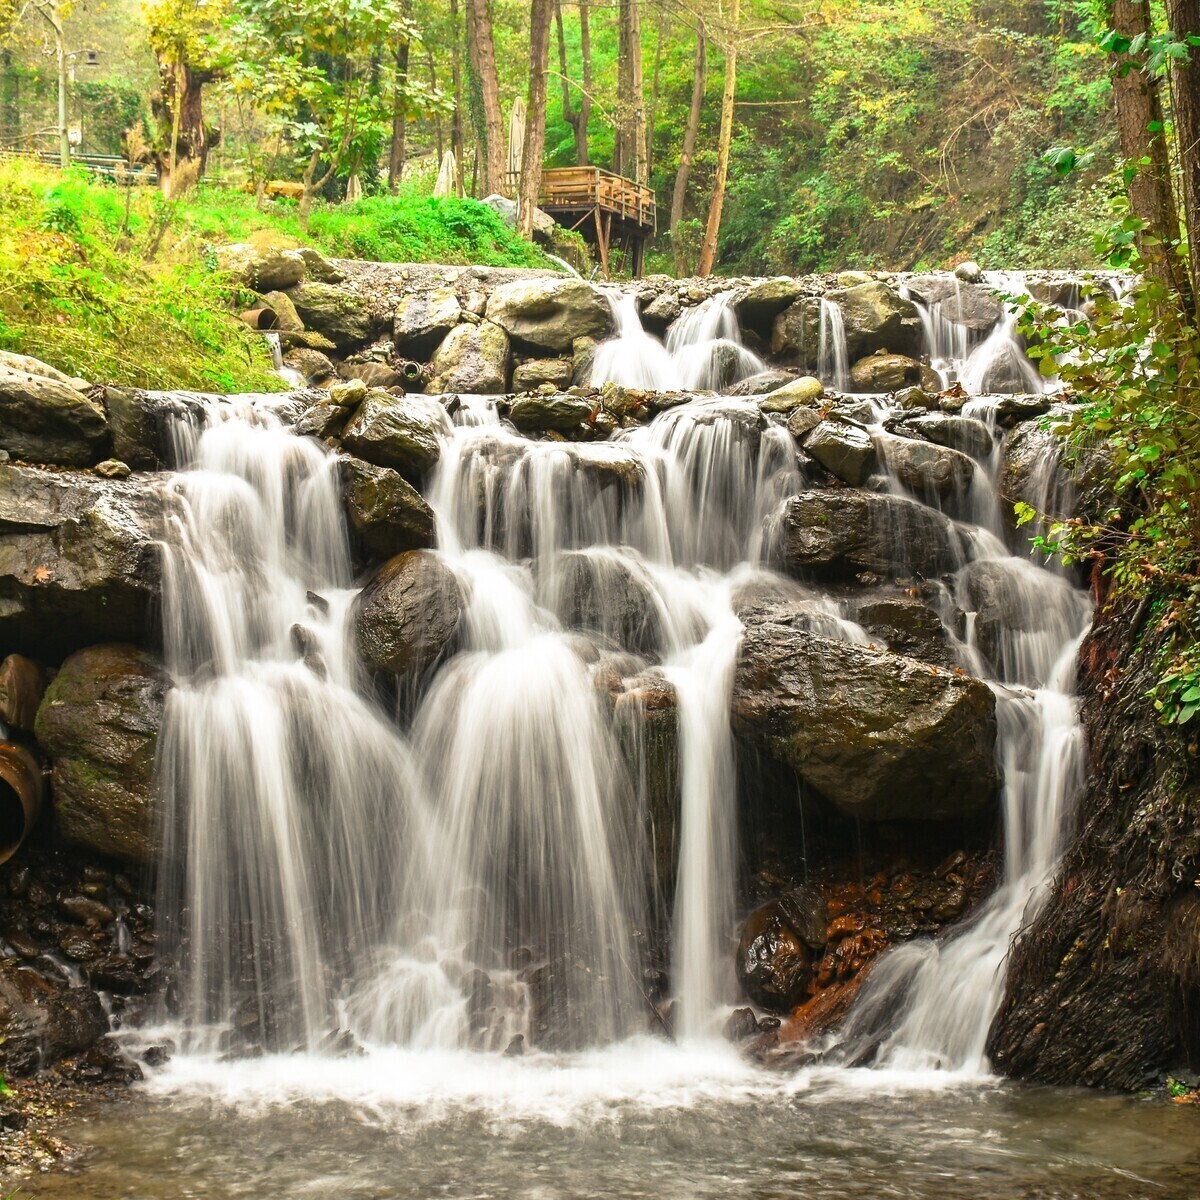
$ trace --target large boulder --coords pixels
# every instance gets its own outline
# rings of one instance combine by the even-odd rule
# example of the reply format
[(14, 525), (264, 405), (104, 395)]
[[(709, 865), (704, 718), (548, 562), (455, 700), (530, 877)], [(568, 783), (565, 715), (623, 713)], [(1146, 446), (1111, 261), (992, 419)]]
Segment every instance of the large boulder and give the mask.
[(843, 421), (825, 420), (816, 425), (803, 439), (802, 443), (806, 452), (841, 481), (853, 487), (861, 486), (875, 469), (877, 458), (875, 445), (871, 434), (860, 426)]
[(522, 280), (496, 288), (489, 299), (486, 312), (488, 320), (503, 328), (514, 341), (538, 349), (563, 354), (571, 351), (574, 340), (580, 337), (605, 338), (613, 328), (612, 312), (606, 297), (596, 288), (581, 279), (547, 279)]
[(973, 816), (993, 801), (997, 793), (995, 697), (982, 681), (857, 644), (821, 638), (791, 626), (769, 621), (747, 624), (736, 669), (732, 706), (734, 730), (743, 740), (794, 770), (801, 779), (850, 817), (871, 820), (937, 820)]
[(149, 609), (158, 594), (160, 556), (158, 549), (160, 502), (158, 490), (143, 476), (111, 481), (81, 472), (57, 472), (0, 463), (0, 651), (34, 651), (38, 657), (53, 658), (97, 641), (141, 639), (145, 634)]
[(423, 361), (462, 319), (462, 310), (455, 291), (449, 287), (409, 293), (400, 299), (393, 315), (393, 338), (398, 352), (407, 357)]
[(519, 393), (533, 390), (545, 384), (550, 384), (557, 388), (566, 388), (570, 385), (574, 376), (574, 364), (571, 358), (558, 358), (554, 359), (531, 359), (521, 363), (514, 368), (512, 386), (514, 392)]
[(809, 947), (793, 928), (780, 901), (774, 899), (753, 912), (743, 925), (736, 957), (736, 970), (738, 981), (747, 997), (760, 1008), (785, 1014), (801, 1003), (807, 993), (813, 974)]
[(772, 327), (770, 347), (773, 354), (794, 359), (810, 369), (818, 366), (821, 305), (820, 299), (811, 297), (802, 297), (776, 316)]
[(555, 557), (539, 581), (546, 594), (549, 605), (566, 627), (599, 633), (629, 651), (640, 654), (651, 654), (663, 644), (662, 614), (656, 602), (649, 579), (621, 553), (605, 550), (565, 552)]
[(109, 453), (110, 441), (106, 415), (103, 405), (68, 383), (40, 375), (0, 370), (0, 448), (15, 458), (36, 462), (85, 467), (93, 465)]
[(959, 451), (929, 442), (884, 434), (879, 440), (879, 446), (888, 470), (906, 489), (927, 502), (938, 502), (965, 496), (975, 476), (975, 464), (973, 459)]
[(216, 267), (231, 276), (236, 282), (251, 290), (263, 293), (293, 287), (306, 276), (306, 263), (300, 251), (273, 246), (261, 246), (243, 243), (220, 246), (215, 251)]
[(358, 562), (380, 561), (403, 551), (431, 547), (435, 539), (435, 520), (433, 512), (419, 492), (397, 471), (347, 456), (341, 462), (342, 499), (352, 545)]
[(855, 391), (867, 393), (888, 393), (897, 391), (903, 388), (928, 382), (926, 375), (928, 369), (912, 358), (892, 353), (876, 353), (854, 363), (851, 369), (851, 380)]
[(511, 349), (509, 337), (501, 327), (489, 321), (483, 321), (476, 324), (462, 324), (452, 329), (435, 351), (429, 367), (429, 381), (425, 390), (431, 394), (458, 392), (470, 394), (502, 394), (508, 390)]
[(995, 440), (991, 431), (985, 423), (972, 417), (955, 416), (940, 412), (926, 412), (904, 417), (903, 422), (892, 426), (894, 432), (907, 437), (920, 437), (939, 445), (960, 451), (981, 462), (987, 462), (995, 449)]
[(395, 468), (411, 482), (418, 483), (438, 462), (441, 451), (439, 434), (448, 431), (449, 425), (445, 412), (436, 402), (420, 396), (397, 396), (378, 390), (369, 392), (343, 431), (343, 443), (353, 454), (375, 465)]
[(94, 645), (69, 657), (46, 691), (35, 721), (37, 740), (53, 764), (52, 788), (57, 829), (65, 839), (101, 855), (144, 866), (153, 864), (157, 851), (154, 768), (157, 742), (168, 682), (159, 662), (148, 653), (130, 645)]
[(353, 291), (333, 284), (318, 282), (305, 282), (287, 293), (305, 327), (325, 336), (339, 349), (345, 350), (357, 347), (369, 340), (374, 332), (375, 326), (367, 301)]
[(871, 282), (829, 293), (828, 299), (838, 304), (842, 311), (848, 354), (851, 362), (881, 351), (916, 358), (921, 352), (922, 328), (918, 310), (912, 302), (903, 298), (892, 288), (881, 282)]
[(863, 574), (900, 579), (912, 575), (932, 577), (960, 566), (967, 549), (950, 518), (916, 501), (904, 497), (846, 489), (807, 490), (786, 502), (782, 525), (782, 551), (785, 570), (801, 579), (848, 580)]
[(734, 305), (741, 327), (754, 330), (764, 337), (769, 337), (775, 318), (794, 303), (801, 295), (801, 284), (794, 278), (776, 277), (759, 280), (749, 285), (739, 294)]
[(1003, 303), (991, 289), (977, 283), (965, 282), (947, 274), (916, 276), (908, 281), (909, 290), (928, 306), (938, 303), (941, 316), (955, 324), (963, 326), (976, 335), (985, 335), (1004, 315)]
[(593, 415), (595, 405), (587, 399), (562, 393), (536, 393), (514, 400), (509, 412), (509, 419), (522, 432), (565, 431), (576, 429)]
[(0, 1068), (5, 1076), (14, 1077), (34, 1075), (66, 1057), (88, 1049), (109, 1030), (109, 1021), (97, 993), (87, 986), (71, 986), (50, 978), (14, 959), (0, 960)]
[(434, 664), (453, 640), (460, 620), (463, 602), (457, 578), (433, 550), (414, 550), (400, 554), (383, 565), (355, 601), (353, 617), (355, 640), (361, 661), (370, 670), (401, 676), (418, 676)]

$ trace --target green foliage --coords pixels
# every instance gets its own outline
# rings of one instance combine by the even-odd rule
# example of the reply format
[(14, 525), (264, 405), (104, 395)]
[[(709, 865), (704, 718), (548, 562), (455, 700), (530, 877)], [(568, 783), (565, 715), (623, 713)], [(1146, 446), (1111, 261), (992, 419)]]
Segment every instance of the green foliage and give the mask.
[(208, 390), (273, 390), (282, 385), (271, 369), (263, 342), (231, 315), (232, 296), (224, 282), (201, 264), (189, 261), (151, 270), (141, 262), (139, 241), (152, 227), (147, 215), (126, 212), (122, 195), (114, 188), (98, 186), (82, 173), (39, 170), (8, 161), (0, 164), (0, 348), (38, 356), (68, 373), (99, 381), (157, 388), (180, 387)]
[[(1200, 334), (1162, 283), (1145, 278), (1121, 302), (1097, 290), (1092, 323), (1070, 323), (1062, 313), (1031, 304), (1022, 321), (1044, 375), (1058, 375), (1079, 401), (1057, 427), (1073, 447), (1103, 464), (1104, 483), (1114, 503), (1088, 518), (1050, 517), (1034, 544), (1071, 562), (1090, 561), (1100, 564), (1116, 596), (1145, 600), (1165, 638), (1154, 701), (1164, 724), (1189, 726), (1200, 712), (1200, 504)], [(1110, 262), (1138, 267), (1134, 245), (1139, 222), (1125, 217), (1102, 239), (1101, 248)], [(1026, 525), (1040, 515), (1020, 505), (1018, 521)]]

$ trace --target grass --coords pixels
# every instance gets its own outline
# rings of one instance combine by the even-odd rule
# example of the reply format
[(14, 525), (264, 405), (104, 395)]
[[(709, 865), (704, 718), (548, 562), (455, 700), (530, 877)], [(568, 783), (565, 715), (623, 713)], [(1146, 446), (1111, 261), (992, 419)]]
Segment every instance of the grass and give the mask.
[(0, 348), (35, 356), (70, 374), (94, 381), (132, 386), (223, 391), (279, 389), (263, 341), (234, 317), (253, 300), (213, 269), (212, 245), (244, 241), (313, 246), (334, 256), (386, 261), (545, 267), (552, 265), (540, 249), (518, 237), (492, 209), (471, 199), (434, 199), (411, 187), (397, 196), (368, 197), (352, 204), (315, 206), (307, 235), (302, 231), (294, 202), (272, 199), (260, 210), (250, 194), (202, 186), (169, 205), (154, 189), (120, 189), (79, 171), (64, 172), (9, 160), (0, 164)]

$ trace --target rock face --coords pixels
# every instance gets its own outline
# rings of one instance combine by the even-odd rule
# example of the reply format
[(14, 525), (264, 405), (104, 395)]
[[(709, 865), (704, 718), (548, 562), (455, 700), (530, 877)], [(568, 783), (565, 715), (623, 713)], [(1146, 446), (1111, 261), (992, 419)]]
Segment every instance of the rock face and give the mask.
[(218, 269), (231, 275), (237, 282), (250, 289), (262, 293), (291, 287), (297, 284), (306, 276), (306, 263), (300, 251), (269, 246), (263, 247), (242, 243), (219, 247), (216, 252), (216, 260)]
[(881, 448), (888, 469), (903, 486), (920, 498), (934, 502), (965, 496), (975, 475), (975, 464), (971, 458), (957, 450), (914, 439), (885, 436), (881, 440)]
[(109, 437), (104, 407), (67, 383), (36, 375), (0, 371), (0, 447), (14, 457), (29, 461), (82, 467), (92, 465), (108, 455)]
[(456, 294), (452, 288), (439, 288), (428, 291), (414, 292), (401, 298), (393, 315), (393, 336), (398, 352), (408, 357), (420, 360), (425, 359), (462, 318), (462, 310)]
[(397, 555), (382, 566), (357, 599), (354, 611), (355, 638), (360, 657), (366, 668), (399, 676), (420, 675), (437, 660), (454, 637), (463, 607), (457, 578), (434, 551), (416, 550)]
[(0, 463), (0, 650), (36, 651), (39, 656), (53, 657), (101, 640), (140, 640), (145, 634), (148, 609), (158, 592), (159, 556), (156, 541), (160, 506), (157, 490), (143, 477), (109, 481), (85, 473), (49, 471)]
[(436, 464), (440, 456), (439, 430), (446, 421), (444, 412), (431, 401), (421, 397), (395, 396), (379, 390), (368, 394), (345, 428), (343, 438), (346, 447), (359, 457), (378, 466), (395, 468), (411, 482), (419, 482)]
[(632, 653), (651, 654), (662, 642), (662, 619), (647, 583), (636, 577), (625, 560), (616, 554), (571, 552), (560, 555), (554, 560), (549, 586), (553, 608), (566, 626), (599, 632)]
[(296, 311), (307, 329), (314, 330), (328, 338), (339, 349), (353, 348), (368, 340), (374, 331), (374, 325), (366, 301), (353, 292), (329, 283), (306, 282), (288, 292)]
[(507, 391), (510, 359), (509, 337), (501, 327), (487, 320), (476, 324), (462, 324), (453, 329), (436, 349), (430, 364), (430, 377), (426, 390), (431, 394), (458, 392), (473, 394), (501, 394)]
[(915, 501), (903, 497), (848, 490), (807, 491), (786, 502), (783, 523), (783, 555), (785, 570), (797, 576), (828, 580), (850, 579), (861, 573), (884, 577), (902, 578), (912, 574), (930, 578), (961, 565), (963, 546), (955, 527), (947, 517)]
[(128, 645), (101, 645), (83, 650), (68, 658), (46, 692), (36, 720), (37, 739), (53, 763), (52, 788), (56, 825), (64, 838), (97, 853), (139, 865), (152, 865), (156, 855), (158, 835), (155, 822), (154, 763), (167, 683), (161, 665), (150, 654)]
[(606, 298), (593, 286), (580, 279), (536, 279), (503, 285), (493, 292), (488, 302), (486, 315), (488, 320), (501, 327), (517, 343), (560, 354), (571, 351), (574, 339), (581, 337), (604, 338), (611, 332), (614, 320)]
[(379, 561), (407, 550), (425, 548), (434, 545), (435, 523), (433, 512), (419, 492), (396, 471), (347, 456), (341, 463), (342, 493), (348, 529), (357, 562)]
[(788, 1012), (805, 998), (812, 975), (811, 959), (807, 945), (791, 926), (780, 902), (776, 900), (759, 907), (746, 921), (741, 932), (736, 960), (738, 981), (747, 997), (761, 1008), (780, 1013)]
[(919, 315), (915, 305), (881, 282), (870, 282), (830, 293), (828, 299), (838, 304), (842, 311), (849, 357), (853, 361), (881, 351), (914, 358), (919, 354), (921, 346), (921, 327)]
[(817, 425), (803, 440), (804, 450), (835, 476), (852, 487), (861, 486), (875, 469), (877, 455), (871, 434), (859, 426), (843, 422), (826, 420)]
[(10, 960), (0, 961), (0, 1067), (4, 1074), (12, 1077), (33, 1075), (63, 1058), (88, 1048), (108, 1031), (108, 1020), (98, 996), (88, 987), (68, 987), (49, 980), (34, 970)]
[(747, 625), (734, 682), (732, 713), (735, 732), (752, 745), (793, 769), (801, 779), (849, 816), (870, 820), (938, 820), (971, 816), (989, 805), (997, 796), (995, 697), (980, 680), (938, 671), (923, 663), (853, 644), (820, 638), (787, 625), (765, 622)]

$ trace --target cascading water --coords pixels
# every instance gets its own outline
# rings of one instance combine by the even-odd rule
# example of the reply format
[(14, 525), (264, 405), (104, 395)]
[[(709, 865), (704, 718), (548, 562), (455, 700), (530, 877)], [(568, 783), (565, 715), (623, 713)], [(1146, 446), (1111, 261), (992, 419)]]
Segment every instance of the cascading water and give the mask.
[(820, 302), (818, 357), (818, 377), (827, 387), (840, 392), (849, 391), (851, 386), (850, 365), (844, 318), (840, 305), (823, 297)]
[(611, 382), (621, 386), (669, 391), (721, 391), (764, 369), (764, 362), (743, 345), (732, 292), (720, 293), (685, 311), (669, 328), (665, 345), (644, 331), (634, 295), (617, 292), (609, 295), (618, 334), (598, 347), (589, 378), (596, 387)]

